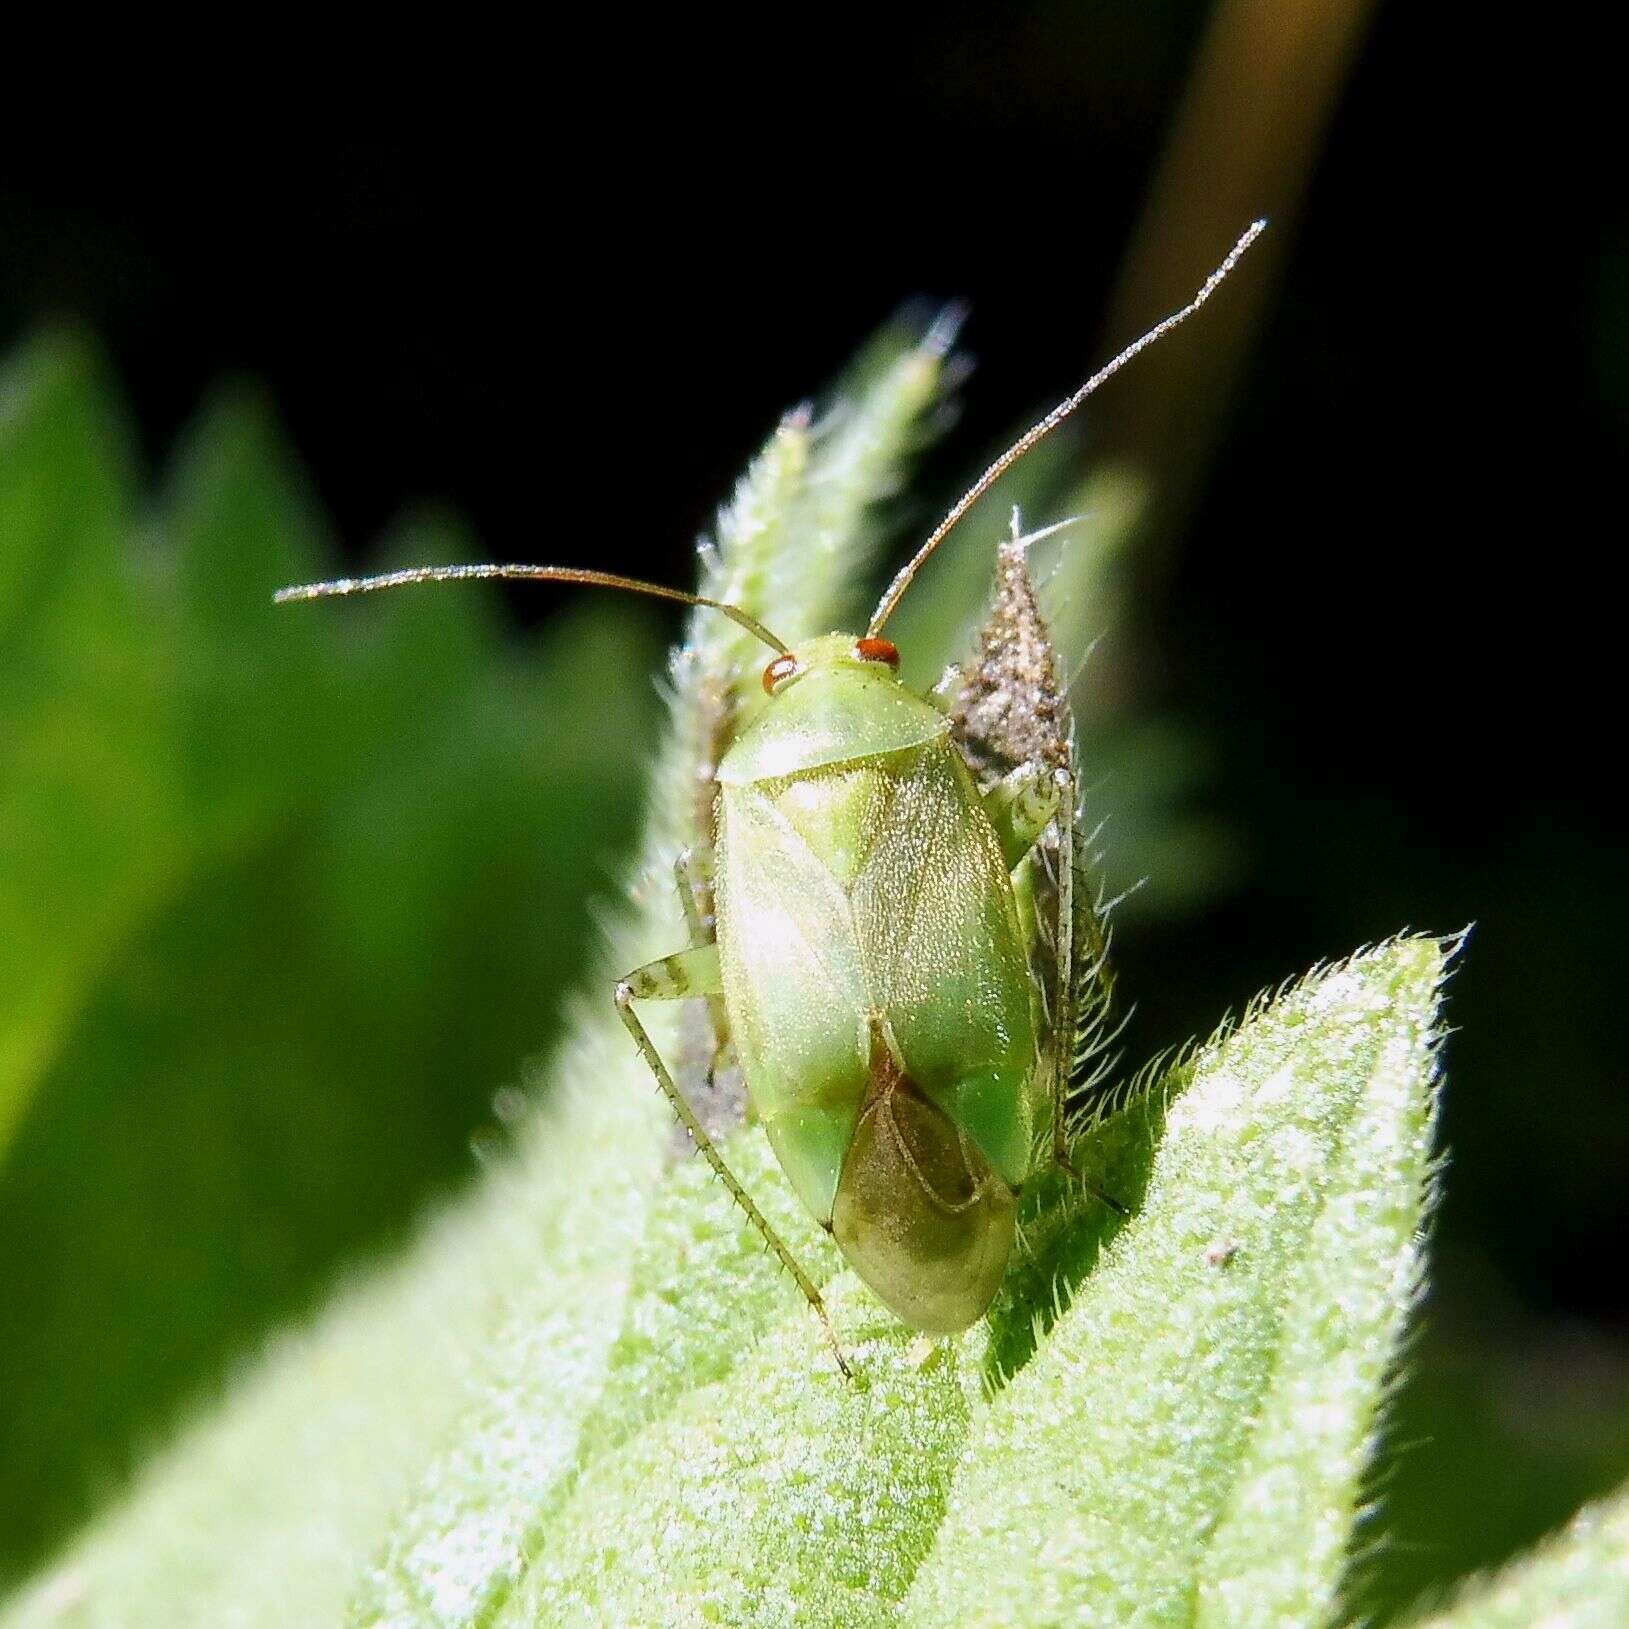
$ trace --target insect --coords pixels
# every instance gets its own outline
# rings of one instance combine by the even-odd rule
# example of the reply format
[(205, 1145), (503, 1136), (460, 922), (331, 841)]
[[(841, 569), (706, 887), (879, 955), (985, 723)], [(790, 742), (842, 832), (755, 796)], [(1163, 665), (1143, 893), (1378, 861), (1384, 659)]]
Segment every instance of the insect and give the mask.
[[(886, 589), (864, 633), (827, 633), (791, 649), (742, 607), (610, 573), (558, 566), (472, 565), (429, 567), (283, 589), (278, 601), (313, 599), (428, 581), (505, 578), (588, 584), (710, 607), (744, 627), (773, 652), (761, 676), (771, 703), (727, 746), (718, 764), (710, 847), (679, 866), (692, 944), (626, 974), (614, 987), (615, 1008), (658, 1085), (714, 1170), (786, 1267), (817, 1314), (840, 1369), (850, 1373), (815, 1283), (730, 1171), (640, 1020), (637, 1003), (705, 997), (722, 1016), (754, 1111), (794, 1191), (873, 1292), (907, 1325), (930, 1334), (956, 1334), (985, 1314), (1004, 1275), (1015, 1236), (1018, 1192), (1050, 1159), (1065, 1164), (1069, 1048), (1045, 1043), (1043, 1014), (1063, 1012), (1073, 984), (1072, 891), (1076, 793), (1072, 770), (1030, 760), (980, 793), (944, 709), (899, 681), (899, 652), (882, 630), (923, 564), (992, 483), (1128, 361), (1202, 306), (1264, 227), (1255, 222), (1190, 302), (1115, 357), (1009, 448), (957, 502)], [(1022, 912), (1013, 877), (1048, 831), (1058, 852), (1053, 990), (1037, 990), (1030, 956), (1037, 925)], [(698, 872), (712, 893), (714, 933), (696, 899)]]

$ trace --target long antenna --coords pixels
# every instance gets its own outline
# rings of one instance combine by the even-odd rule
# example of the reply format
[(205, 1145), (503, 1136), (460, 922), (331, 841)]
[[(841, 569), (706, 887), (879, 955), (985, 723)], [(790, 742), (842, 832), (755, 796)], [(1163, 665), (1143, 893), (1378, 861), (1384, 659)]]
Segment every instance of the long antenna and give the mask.
[(1253, 222), (1187, 305), (1158, 323), (1091, 376), (1082, 386), (1029, 429), (991, 465), (949, 511), (931, 535), (889, 584), (868, 626), (868, 636), (877, 636), (921, 567), (975, 502), (1021, 457), (1079, 408), (1089, 396), (1137, 355), (1195, 313), (1228, 275), (1267, 225), (1265, 218)]
[(737, 606), (666, 586), (593, 570), (553, 566), (518, 564), (461, 564), (412, 568), (361, 578), (347, 578), (283, 588), (273, 596), (276, 604), (356, 594), (426, 582), (495, 579), (562, 582), (612, 588), (717, 610), (783, 656), (790, 653), (787, 646), (749, 614)]

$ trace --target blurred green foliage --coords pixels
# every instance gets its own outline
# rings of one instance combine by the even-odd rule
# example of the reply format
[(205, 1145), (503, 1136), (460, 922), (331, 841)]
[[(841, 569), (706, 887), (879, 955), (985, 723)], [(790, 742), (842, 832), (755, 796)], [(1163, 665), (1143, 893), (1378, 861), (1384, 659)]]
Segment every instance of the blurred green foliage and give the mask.
[[(427, 1193), (463, 1180), (495, 1089), (519, 1083), (518, 1060), (548, 1045), (590, 932), (589, 899), (606, 889), (638, 821), (658, 647), (638, 608), (586, 606), (525, 653), (498, 636), (478, 595), (399, 596), (327, 617), (270, 605), (271, 590), (331, 565), (322, 517), (267, 408), (250, 392), (227, 394), (202, 415), (153, 501), (143, 493), (123, 412), (90, 347), (61, 336), (30, 345), (0, 373), (0, 1255), (0, 1577), (36, 1558), (261, 1332), (305, 1304), (340, 1263), (396, 1234)], [(447, 525), (424, 521), (390, 541), (401, 558), (456, 557), (462, 541)]]

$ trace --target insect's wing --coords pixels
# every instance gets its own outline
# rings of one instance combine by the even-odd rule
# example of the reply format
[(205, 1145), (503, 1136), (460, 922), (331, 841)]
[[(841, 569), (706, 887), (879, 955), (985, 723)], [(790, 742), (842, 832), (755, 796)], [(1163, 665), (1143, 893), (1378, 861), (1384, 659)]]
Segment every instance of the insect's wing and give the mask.
[(827, 1221), (842, 1159), (863, 1101), (868, 1071), (868, 1000), (848, 897), (789, 821), (756, 786), (727, 786), (722, 793), (718, 878), (719, 942), (731, 1028), (753, 1105), (794, 1185), (817, 1217)]
[[(1026, 950), (1001, 848), (974, 794), (967, 772), (947, 741), (900, 756), (866, 860), (852, 887), (854, 914), (873, 1001), (885, 1015), (910, 1077), (964, 1125), (976, 1113), (980, 1144), (1013, 1181), (1025, 1175), (1034, 1114), (1027, 1095), (1036, 1055)], [(976, 1091), (981, 1103), (964, 1112), (957, 1099), (964, 1090)]]

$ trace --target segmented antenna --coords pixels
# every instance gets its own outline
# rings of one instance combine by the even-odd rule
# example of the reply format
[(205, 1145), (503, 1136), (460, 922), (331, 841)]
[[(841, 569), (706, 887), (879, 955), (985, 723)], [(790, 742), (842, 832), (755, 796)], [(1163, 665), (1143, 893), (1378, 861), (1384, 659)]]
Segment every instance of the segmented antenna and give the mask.
[(868, 636), (875, 636), (886, 622), (918, 571), (972, 506), (1006, 470), (1079, 408), (1097, 389), (1136, 356), (1195, 313), (1229, 274), (1267, 225), (1265, 218), (1253, 222), (1187, 305), (1155, 325), (1094, 374), (1082, 386), (1029, 429), (987, 468), (971, 488), (957, 501), (931, 535), (889, 584), (868, 626)]
[(610, 588), (718, 610), (781, 655), (790, 655), (788, 647), (747, 612), (734, 605), (659, 584), (588, 569), (526, 564), (460, 564), (411, 568), (360, 578), (347, 578), (282, 588), (273, 597), (278, 604), (329, 597), (338, 597), (427, 582), (493, 579), (562, 582)]

